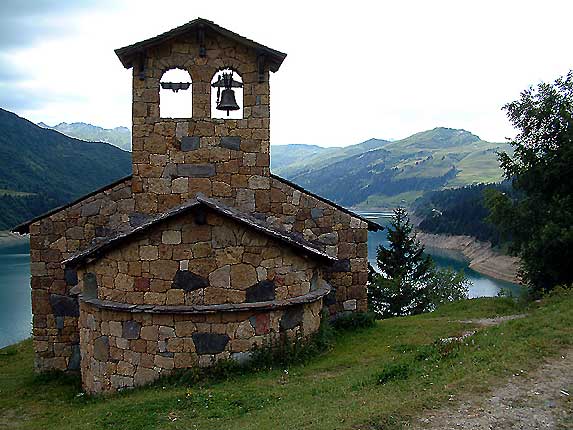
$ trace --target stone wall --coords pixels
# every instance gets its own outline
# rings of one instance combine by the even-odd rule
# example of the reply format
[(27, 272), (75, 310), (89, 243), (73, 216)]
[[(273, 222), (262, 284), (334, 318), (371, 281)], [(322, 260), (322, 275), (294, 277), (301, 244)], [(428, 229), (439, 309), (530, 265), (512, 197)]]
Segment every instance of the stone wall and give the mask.
[(325, 273), (325, 278), (335, 290), (335, 300), (328, 301), (330, 313), (334, 314), (344, 311), (367, 311), (367, 298), (366, 285), (368, 278), (368, 226), (366, 222), (345, 212), (322, 200), (307, 193), (301, 191), (276, 177), (272, 177), (270, 193), (271, 203), (271, 209), (267, 216), (268, 221), (289, 231), (301, 233), (305, 239), (321, 244), (326, 253), (339, 259), (339, 263)]
[(186, 315), (178, 313), (172, 314), (160, 314), (124, 312), (101, 309), (89, 303), (81, 303), (80, 332), (82, 358), (81, 362), (83, 386), (88, 393), (111, 392), (149, 383), (173, 370), (198, 366), (209, 366), (221, 359), (245, 360), (254, 346), (276, 338), (281, 334), (288, 336), (306, 336), (316, 331), (320, 324), (322, 300), (318, 299), (306, 304), (294, 305), (271, 311), (254, 311), (222, 312), (211, 314)]
[(134, 202), (131, 198), (131, 180), (127, 179), (30, 225), (31, 282), (32, 292), (33, 332), (35, 355), (35, 367), (37, 371), (79, 369), (79, 335), (77, 323), (79, 312), (76, 298), (69, 295), (71, 289), (78, 281), (73, 271), (65, 272), (60, 263), (73, 253), (86, 247), (94, 237), (107, 235), (109, 229), (129, 221), (128, 214), (134, 210)]
[(196, 208), (201, 214), (193, 213), (184, 214), (153, 227), (78, 270), (78, 275), (84, 294), (96, 295), (99, 299), (131, 304), (164, 305), (206, 305), (228, 303), (249, 303), (274, 300), (282, 300), (303, 295), (322, 284), (321, 271), (316, 260), (303, 255), (292, 247), (269, 237), (229, 218), (203, 208)]

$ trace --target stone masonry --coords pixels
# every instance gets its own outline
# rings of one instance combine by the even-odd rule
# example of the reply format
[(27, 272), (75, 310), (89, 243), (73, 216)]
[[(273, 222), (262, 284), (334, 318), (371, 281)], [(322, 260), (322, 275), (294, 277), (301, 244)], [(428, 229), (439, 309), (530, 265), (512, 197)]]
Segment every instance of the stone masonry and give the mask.
[[(277, 71), (286, 55), (226, 30), (209, 21), (200, 18), (171, 31), (116, 51), (124, 67), (133, 69), (133, 175), (13, 229), (30, 235), (33, 326), (36, 370), (81, 370), (85, 389), (91, 392), (105, 392), (146, 383), (174, 368), (208, 365), (222, 358), (243, 359), (254, 344), (281, 333), (305, 336), (317, 330), (323, 306), (333, 315), (366, 310), (367, 257), (367, 232), (381, 227), (270, 172), (270, 104), (269, 71)], [(187, 69), (192, 79), (193, 118), (159, 118), (159, 83), (163, 73), (173, 68)], [(244, 82), (243, 119), (211, 119), (211, 81), (218, 71), (227, 68), (234, 70)]]

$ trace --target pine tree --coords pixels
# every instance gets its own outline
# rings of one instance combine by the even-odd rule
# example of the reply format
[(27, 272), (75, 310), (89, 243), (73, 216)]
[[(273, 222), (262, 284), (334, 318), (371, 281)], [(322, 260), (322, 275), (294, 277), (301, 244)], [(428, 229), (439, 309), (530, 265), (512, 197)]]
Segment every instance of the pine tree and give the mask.
[(390, 244), (387, 249), (380, 245), (377, 250), (377, 265), (380, 273), (371, 272), (368, 296), (371, 310), (383, 318), (387, 317), (422, 313), (434, 309), (438, 304), (467, 297), (468, 282), (463, 273), (459, 274), (450, 270), (440, 271), (435, 269), (433, 261), (429, 255), (424, 254), (424, 248), (417, 239), (406, 209), (400, 207), (395, 209), (387, 235)]

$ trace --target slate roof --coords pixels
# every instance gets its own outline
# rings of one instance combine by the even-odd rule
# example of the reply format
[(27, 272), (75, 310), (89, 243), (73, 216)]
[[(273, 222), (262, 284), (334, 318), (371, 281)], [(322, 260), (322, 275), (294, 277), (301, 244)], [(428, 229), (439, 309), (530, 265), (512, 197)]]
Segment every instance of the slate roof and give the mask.
[(96, 259), (136, 234), (147, 230), (153, 226), (179, 215), (189, 212), (193, 209), (203, 206), (245, 225), (257, 231), (317, 257), (336, 262), (336, 258), (330, 256), (312, 243), (295, 234), (280, 230), (265, 221), (258, 219), (227, 206), (222, 203), (199, 194), (196, 199), (192, 199), (163, 213), (143, 218), (139, 224), (130, 226), (96, 242), (85, 249), (74, 254), (62, 262), (65, 266), (75, 267), (89, 260)]
[(208, 31), (212, 31), (253, 49), (265, 55), (271, 71), (277, 72), (286, 57), (286, 54), (263, 45), (224, 28), (209, 20), (198, 18), (183, 25), (151, 38), (122, 48), (116, 49), (115, 52), (125, 68), (132, 68), (134, 58), (147, 49), (184, 34), (192, 32), (202, 28)]

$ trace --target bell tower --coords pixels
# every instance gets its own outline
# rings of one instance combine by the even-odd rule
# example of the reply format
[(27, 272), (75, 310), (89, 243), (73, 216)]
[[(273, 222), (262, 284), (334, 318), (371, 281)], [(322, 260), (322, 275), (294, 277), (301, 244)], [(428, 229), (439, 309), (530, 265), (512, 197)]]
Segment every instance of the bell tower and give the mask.
[[(270, 171), (269, 136), (270, 112), (269, 71), (276, 72), (285, 58), (285, 54), (252, 41), (204, 19), (199, 18), (151, 39), (115, 50), (124, 67), (133, 69), (132, 146), (132, 187), (136, 212), (151, 213), (162, 212), (201, 193), (248, 212), (266, 212), (270, 206)], [(170, 90), (175, 96), (191, 93), (192, 117), (162, 117), (161, 96)], [(171, 82), (161, 78), (174, 69), (189, 73), (189, 82)], [(223, 116), (214, 114), (218, 111), (224, 112)]]

